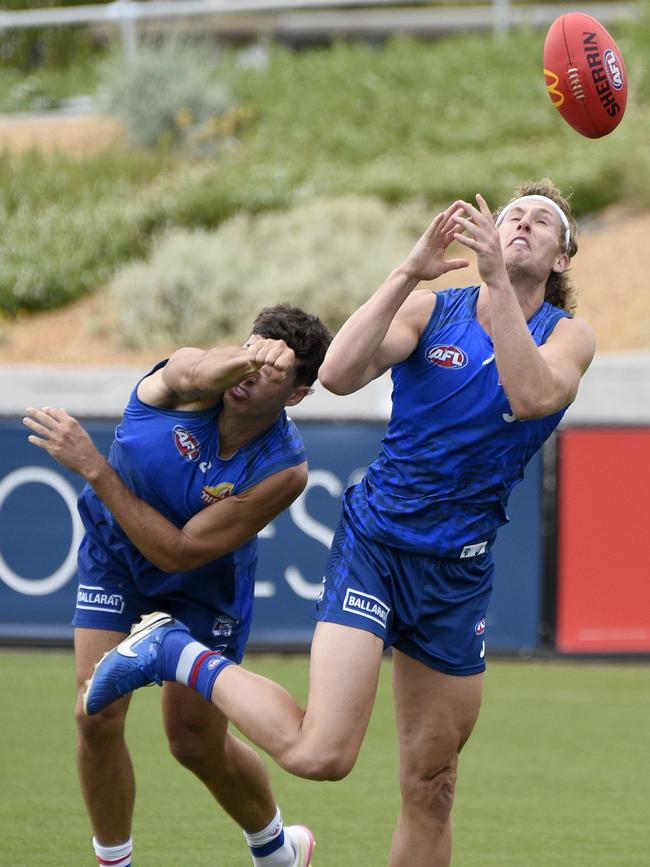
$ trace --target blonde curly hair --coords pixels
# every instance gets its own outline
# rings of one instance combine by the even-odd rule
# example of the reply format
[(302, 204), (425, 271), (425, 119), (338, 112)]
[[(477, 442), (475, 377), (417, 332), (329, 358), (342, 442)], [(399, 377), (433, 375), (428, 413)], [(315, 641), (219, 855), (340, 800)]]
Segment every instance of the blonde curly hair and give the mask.
[[(577, 234), (577, 225), (571, 211), (571, 207), (569, 202), (551, 180), (545, 178), (538, 181), (528, 181), (521, 184), (516, 188), (511, 199), (498, 210), (495, 217), (511, 202), (522, 196), (529, 195), (545, 196), (557, 204), (565, 214), (569, 224), (570, 233), (568, 245), (564, 241), (564, 231), (562, 227), (561, 236), (563, 250), (571, 259), (578, 251)], [(576, 311), (579, 291), (569, 276), (568, 272), (559, 273), (552, 271), (546, 283), (545, 300), (554, 305), (563, 309), (572, 314)]]

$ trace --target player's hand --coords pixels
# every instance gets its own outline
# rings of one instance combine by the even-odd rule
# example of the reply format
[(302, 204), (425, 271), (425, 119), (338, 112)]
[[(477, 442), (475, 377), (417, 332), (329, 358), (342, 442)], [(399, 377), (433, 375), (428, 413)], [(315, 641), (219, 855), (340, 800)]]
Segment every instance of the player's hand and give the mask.
[(488, 205), (481, 195), (477, 193), (476, 197), (478, 208), (469, 203), (462, 201), (458, 203), (461, 207), (451, 217), (457, 228), (453, 235), (454, 239), (476, 253), (479, 272), (484, 282), (489, 286), (499, 280), (508, 279), (504, 263), (500, 237)]
[(28, 438), (29, 442), (45, 450), (62, 465), (86, 478), (90, 477), (105, 466), (106, 462), (81, 424), (63, 409), (50, 407), (39, 409), (28, 407), (23, 422), (33, 433)]
[(295, 352), (282, 340), (267, 338), (252, 334), (244, 345), (247, 352), (248, 361), (253, 365), (256, 371), (266, 367), (266, 373), (270, 381), (278, 383), (284, 381), (288, 373), (293, 367), (295, 363)]
[(432, 280), (452, 270), (463, 268), (469, 266), (469, 261), (465, 259), (445, 259), (446, 250), (455, 238), (459, 226), (454, 219), (455, 214), (461, 211), (462, 203), (457, 201), (452, 204), (444, 211), (437, 215), (401, 266), (401, 271), (418, 280)]

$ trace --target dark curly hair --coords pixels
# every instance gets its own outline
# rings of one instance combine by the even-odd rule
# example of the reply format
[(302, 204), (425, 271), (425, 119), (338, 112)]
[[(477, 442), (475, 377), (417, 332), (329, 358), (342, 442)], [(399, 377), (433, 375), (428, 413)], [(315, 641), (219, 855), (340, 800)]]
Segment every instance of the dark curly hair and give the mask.
[(317, 377), (318, 370), (322, 363), (328, 347), (332, 339), (332, 334), (322, 321), (316, 316), (305, 312), (297, 307), (285, 303), (263, 308), (257, 316), (252, 326), (252, 332), (266, 338), (282, 340), (294, 351), (297, 360), (295, 379), (296, 385), (312, 385)]
[[(569, 224), (570, 234), (568, 246), (564, 242), (564, 232), (562, 228), (562, 249), (571, 259), (578, 251), (577, 236), (577, 225), (571, 211), (571, 207), (569, 202), (551, 180), (545, 178), (537, 181), (528, 181), (521, 184), (516, 188), (510, 201), (525, 195), (532, 195), (545, 196), (557, 204), (566, 216)], [(557, 273), (553, 271), (548, 277), (546, 285), (545, 300), (573, 314), (577, 305), (578, 291), (568, 273)], [(511, 202), (509, 202), (497, 211), (496, 217), (505, 206)]]

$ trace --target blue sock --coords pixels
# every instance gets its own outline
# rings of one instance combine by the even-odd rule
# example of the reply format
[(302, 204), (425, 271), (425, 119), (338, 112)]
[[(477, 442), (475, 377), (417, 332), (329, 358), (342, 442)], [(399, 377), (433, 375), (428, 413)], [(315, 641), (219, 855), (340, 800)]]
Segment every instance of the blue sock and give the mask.
[(161, 650), (161, 665), (163, 680), (175, 680), (194, 689), (210, 701), (214, 682), (225, 667), (234, 663), (219, 652), (211, 650), (193, 639), (186, 631), (170, 631), (164, 639)]

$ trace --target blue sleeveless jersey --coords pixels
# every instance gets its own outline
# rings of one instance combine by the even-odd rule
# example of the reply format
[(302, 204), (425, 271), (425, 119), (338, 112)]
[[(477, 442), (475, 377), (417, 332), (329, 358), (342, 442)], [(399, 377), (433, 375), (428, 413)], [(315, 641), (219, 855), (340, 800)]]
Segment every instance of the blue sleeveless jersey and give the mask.
[[(498, 527), (507, 522), (506, 506), (511, 489), (521, 480), (527, 462), (557, 426), (565, 410), (541, 419), (522, 421), (514, 419), (497, 370), (491, 338), (475, 318), (479, 286), (439, 291), (432, 315), (411, 357), (393, 367), (392, 414), (379, 456), (359, 484), (346, 490), (343, 503), (347, 516), (359, 532), (375, 541), (414, 553), (443, 558), (475, 556), (492, 543)], [(559, 319), (570, 315), (545, 301), (527, 323), (536, 345), (544, 344)]]
[[(271, 427), (227, 459), (219, 458), (219, 434), (217, 422), (220, 406), (197, 412), (162, 409), (145, 404), (137, 396), (137, 385), (130, 397), (109, 454), (109, 461), (126, 485), (138, 496), (180, 528), (200, 510), (224, 498), (247, 490), (271, 475), (306, 460), (305, 450), (297, 428), (284, 412)], [(88, 533), (96, 533), (100, 523), (105, 522), (111, 533), (102, 532), (128, 561), (137, 588), (143, 593), (152, 596), (179, 595), (213, 607), (241, 622), (248, 617), (252, 606), (257, 550), (256, 536), (226, 556), (189, 572), (162, 573), (134, 547), (110, 512), (87, 484), (79, 497), (79, 509)]]

